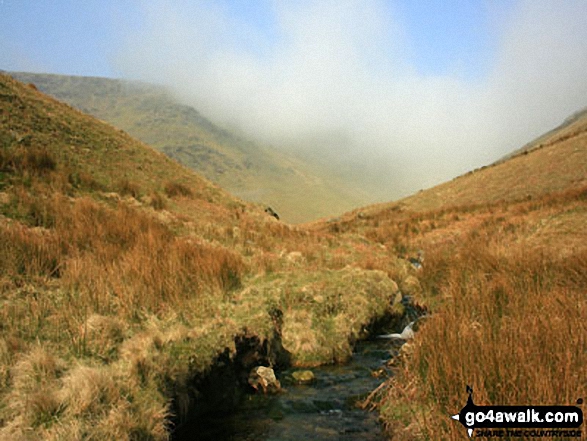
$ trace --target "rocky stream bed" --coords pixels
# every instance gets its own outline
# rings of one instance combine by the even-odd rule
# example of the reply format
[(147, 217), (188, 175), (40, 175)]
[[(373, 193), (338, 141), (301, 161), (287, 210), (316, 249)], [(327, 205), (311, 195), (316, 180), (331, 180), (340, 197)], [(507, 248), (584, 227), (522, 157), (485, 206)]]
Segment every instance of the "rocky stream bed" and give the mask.
[[(194, 387), (198, 411), (176, 426), (173, 441), (199, 440), (204, 441), (238, 441), (261, 440), (281, 441), (305, 439), (322, 440), (381, 440), (385, 438), (376, 413), (363, 410), (358, 404), (380, 385), (386, 376), (392, 374), (387, 364), (402, 344), (388, 339), (377, 339), (375, 335), (387, 332), (400, 332), (406, 324), (425, 312), (407, 299), (403, 317), (387, 317), (372, 325), (369, 338), (355, 343), (353, 355), (349, 362), (343, 364), (319, 366), (306, 371), (290, 366), (287, 354), (280, 348), (278, 339), (273, 341), (273, 348), (253, 336), (241, 336), (236, 340), (237, 354), (231, 357), (227, 352), (221, 355), (209, 373), (195, 382)], [(265, 391), (250, 379), (253, 365), (273, 366), (278, 380), (277, 389), (272, 387)], [(298, 374), (310, 372), (309, 378), (299, 381)]]

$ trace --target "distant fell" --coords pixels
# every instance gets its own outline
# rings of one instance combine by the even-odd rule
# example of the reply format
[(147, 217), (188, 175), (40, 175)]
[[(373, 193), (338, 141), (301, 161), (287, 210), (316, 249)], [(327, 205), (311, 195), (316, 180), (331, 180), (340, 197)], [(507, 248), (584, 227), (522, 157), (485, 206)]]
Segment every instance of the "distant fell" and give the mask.
[(24, 73), (10, 73), (18, 80), (35, 85), (38, 89), (72, 105), (77, 108), (112, 124), (199, 173), (241, 198), (270, 206), (287, 222), (298, 223), (326, 216), (332, 216), (370, 202), (369, 194), (341, 178), (333, 172), (312, 162), (295, 157), (281, 150), (259, 145), (217, 126), (192, 107), (181, 104), (165, 88), (145, 83), (102, 78)]

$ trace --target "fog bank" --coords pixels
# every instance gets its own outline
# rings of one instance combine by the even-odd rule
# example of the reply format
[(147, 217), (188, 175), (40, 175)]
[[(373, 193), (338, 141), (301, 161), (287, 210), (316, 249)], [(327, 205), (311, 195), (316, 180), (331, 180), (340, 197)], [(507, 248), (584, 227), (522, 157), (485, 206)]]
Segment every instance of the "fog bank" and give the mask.
[(520, 0), (510, 7), (506, 15), (487, 2), (488, 27), (492, 44), (484, 57), (485, 72), (477, 78), (466, 77), (458, 67), (440, 74), (424, 74), (412, 64), (413, 47), (407, 30), (395, 8), (382, 0), (338, 0), (289, 2), (261, 1), (264, 15), (237, 16), (221, 3), (209, 1), (168, 1), (142, 2), (143, 26), (125, 41), (117, 61), (119, 69), (128, 76), (167, 85), (182, 99), (216, 122), (241, 131), (253, 139), (276, 146), (312, 151), (317, 156), (357, 165), (357, 171), (374, 164), (372, 179), (380, 180), (392, 198), (427, 187), (493, 161), (560, 123), (566, 116), (587, 105), (587, 26), (587, 4), (582, 0), (555, 2), (540, 0)]

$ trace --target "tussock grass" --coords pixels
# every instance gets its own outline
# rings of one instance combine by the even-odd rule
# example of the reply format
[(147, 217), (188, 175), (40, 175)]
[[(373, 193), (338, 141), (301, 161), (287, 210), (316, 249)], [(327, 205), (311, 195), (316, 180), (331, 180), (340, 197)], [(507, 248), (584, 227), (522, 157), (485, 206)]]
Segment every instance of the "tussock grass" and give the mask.
[[(169, 431), (170, 403), (182, 383), (187, 391), (190, 378), (206, 369), (242, 329), (236, 324), (227, 326), (227, 317), (218, 309), (225, 295), (239, 288), (249, 268), (241, 255), (223, 244), (228, 242), (214, 225), (239, 203), (219, 190), (117, 131), (0, 75), (1, 97), (0, 128), (0, 439), (113, 439), (168, 439)], [(193, 189), (192, 207), (171, 200), (167, 208), (160, 184), (172, 178), (180, 180), (186, 189)], [(141, 194), (151, 194), (151, 200), (142, 201)], [(130, 171), (119, 181), (120, 170)], [(137, 160), (140, 167), (125, 167)]]
[[(402, 349), (403, 365), (381, 397), (382, 417), (398, 439), (462, 439), (462, 429), (448, 418), (463, 406), (465, 384), (472, 384), (478, 404), (571, 404), (587, 390), (585, 274), (587, 263), (586, 192), (575, 179), (572, 190), (557, 194), (519, 193), (517, 202), (459, 199), (468, 205), (417, 213), (398, 206), (347, 215), (340, 220), (307, 228), (289, 226), (266, 216), (260, 206), (245, 205), (117, 131), (0, 75), (0, 91), (4, 98), (0, 126), (0, 439), (138, 439), (167, 440), (171, 414), (181, 422), (194, 404), (193, 379), (207, 370), (221, 352), (235, 353), (235, 336), (252, 335), (263, 341), (279, 336), (295, 364), (306, 366), (345, 360), (368, 324), (389, 309), (389, 301), (399, 289), (426, 303), (434, 312), (412, 343)], [(424, 270), (416, 271), (408, 261), (420, 248), (425, 251)]]
[(156, 191), (150, 194), (149, 201), (150, 205), (156, 210), (162, 210), (168, 207), (166, 200), (159, 192)]
[(141, 190), (138, 184), (130, 180), (129, 178), (125, 177), (118, 181), (116, 188), (117, 192), (122, 195), (129, 195), (137, 200), (140, 196)]
[(21, 142), (10, 148), (4, 148), (0, 150), (0, 170), (4, 171), (20, 173), (46, 174), (56, 169), (56, 160), (47, 148), (27, 145), (18, 145), (23, 143), (22, 139)]
[[(415, 222), (421, 232), (410, 237), (410, 246), (426, 248), (426, 259), (420, 279), (425, 300), (436, 311), (406, 349), (402, 367), (381, 397), (381, 414), (393, 439), (463, 439), (463, 427), (448, 418), (458, 412), (466, 401), (465, 385), (473, 386), (476, 404), (515, 405), (530, 404), (537, 405), (574, 404), (587, 390), (587, 301), (585, 297), (587, 258), (584, 224), (585, 214), (584, 189), (578, 189), (523, 202), (420, 214)], [(427, 227), (433, 218), (441, 231), (433, 231)], [(548, 227), (551, 223), (557, 227), (553, 230)]]
[(193, 193), (191, 189), (185, 185), (179, 182), (167, 182), (165, 185), (164, 190), (167, 196), (171, 198), (182, 196), (185, 197), (192, 197)]
[[(168, 439), (171, 419), (181, 423), (196, 404), (193, 381), (207, 371), (221, 353), (236, 354), (235, 337), (246, 335), (270, 342), (279, 336), (300, 366), (345, 361), (365, 325), (384, 312), (398, 285), (389, 278), (398, 261), (385, 247), (371, 244), (360, 236), (345, 239), (280, 223), (264, 214), (261, 206), (250, 206), (227, 196), (221, 190), (165, 163), (163, 169), (151, 169), (160, 161), (124, 144), (103, 127), (74, 136), (84, 117), (38, 96), (31, 88), (20, 92), (15, 85), (10, 100), (29, 103), (30, 113), (42, 112), (44, 125), (32, 131), (25, 124), (30, 117), (11, 108), (0, 132), (3, 165), (0, 192), (0, 439), (97, 439), (101, 440)], [(31, 133), (31, 144), (41, 145), (56, 161), (53, 167), (31, 158), (15, 160), (11, 150), (21, 132)], [(130, 173), (120, 182), (120, 167), (112, 165), (130, 157), (140, 161), (145, 173)], [(70, 138), (47, 142), (50, 137), (64, 129)], [(168, 194), (159, 182), (180, 183)], [(97, 169), (86, 168), (89, 163), (101, 164)], [(58, 125), (51, 115), (63, 115)], [(276, 313), (284, 318), (280, 324), (275, 321)], [(307, 325), (298, 333), (299, 323)]]
[(12, 369), (11, 376), (12, 387), (8, 394), (7, 406), (10, 412), (18, 416), (18, 421), (12, 421), (20, 425), (36, 427), (47, 424), (58, 417), (63, 408), (56, 394), (58, 380), (65, 368), (65, 362), (59, 359), (45, 349), (39, 346), (34, 346), (31, 351), (17, 362)]
[(439, 293), (445, 298), (442, 309), (419, 334), (413, 353), (384, 402), (382, 415), (393, 420), (397, 400), (409, 409), (411, 420), (417, 422), (417, 432), (411, 432), (407, 439), (420, 434), (429, 439), (462, 439), (462, 427), (451, 423), (446, 417), (459, 411), (466, 398), (464, 384), (473, 385), (476, 404), (573, 404), (587, 389), (585, 359), (587, 351), (587, 302), (584, 295), (586, 254), (576, 255), (573, 263), (552, 261), (551, 256), (504, 252), (497, 254), (473, 247), (474, 257), (468, 254), (454, 260)]
[(242, 321), (258, 320), (259, 312), (267, 318), (267, 311), (278, 310), (284, 315), (281, 332), (283, 347), (292, 354), (292, 364), (299, 366), (314, 366), (327, 363), (340, 363), (348, 360), (351, 355), (353, 342), (365, 336), (365, 329), (370, 323), (390, 311), (390, 298), (397, 292), (398, 286), (383, 271), (367, 270), (349, 267), (341, 270), (295, 271), (269, 274), (254, 281), (244, 290), (234, 295), (233, 300), (238, 306), (235, 310), (235, 316), (243, 315)]

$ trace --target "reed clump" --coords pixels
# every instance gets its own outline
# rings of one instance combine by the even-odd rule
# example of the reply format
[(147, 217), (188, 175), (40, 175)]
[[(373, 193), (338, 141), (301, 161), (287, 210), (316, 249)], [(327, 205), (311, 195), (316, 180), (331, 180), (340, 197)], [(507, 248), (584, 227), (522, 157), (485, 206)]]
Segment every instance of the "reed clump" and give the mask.
[[(587, 300), (584, 293), (587, 282), (587, 249), (576, 238), (577, 233), (565, 230), (565, 222), (574, 225), (575, 216), (583, 216), (585, 209), (581, 191), (571, 191), (560, 195), (478, 211), (473, 219), (466, 212), (458, 216), (470, 227), (459, 232), (458, 241), (430, 242), (420, 279), (424, 288), (424, 295), (435, 311), (412, 343), (399, 371), (380, 398), (381, 415), (393, 439), (463, 439), (463, 427), (449, 418), (463, 407), (466, 401), (466, 385), (473, 386), (475, 403), (481, 405), (568, 405), (573, 404), (587, 392)], [(556, 241), (545, 240), (544, 219), (559, 219)], [(518, 214), (507, 219), (499, 214), (502, 210)], [(414, 238), (421, 245), (428, 243), (422, 238)], [(573, 240), (565, 247), (570, 233)], [(538, 235), (535, 225), (542, 227)]]

